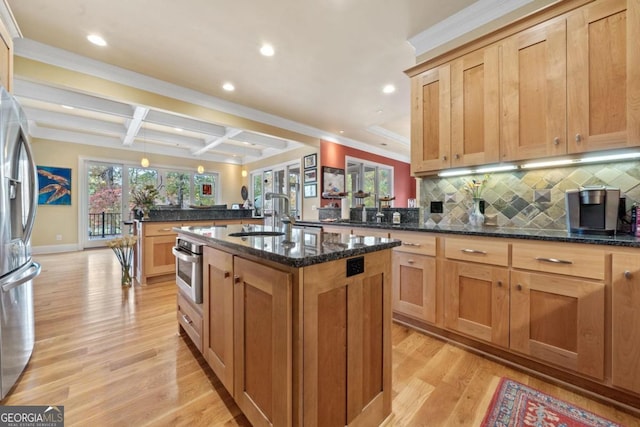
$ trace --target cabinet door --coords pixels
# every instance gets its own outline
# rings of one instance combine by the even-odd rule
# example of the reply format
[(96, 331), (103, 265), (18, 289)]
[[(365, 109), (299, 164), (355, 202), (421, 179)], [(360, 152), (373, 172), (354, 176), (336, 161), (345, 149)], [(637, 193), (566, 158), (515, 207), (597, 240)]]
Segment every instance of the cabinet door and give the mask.
[(175, 258), (172, 252), (172, 248), (175, 244), (175, 234), (165, 236), (160, 236), (144, 237), (144, 272), (145, 276), (169, 273), (175, 272)]
[(431, 323), (436, 324), (436, 263), (435, 258), (416, 254), (394, 251), (393, 256), (393, 308), (395, 312), (413, 317)]
[(451, 96), (450, 65), (444, 65), (412, 78), (412, 105), (411, 120), (412, 124), (411, 147), (411, 165), (412, 173), (428, 172), (439, 170), (450, 167), (451, 121)]
[(203, 253), (203, 309), (205, 322), (204, 327), (204, 355), (209, 365), (232, 396), (233, 394), (233, 378), (234, 371), (233, 352), (233, 256), (225, 252), (205, 246)]
[(292, 281), (291, 274), (235, 256), (234, 261), (234, 365), (234, 397), (238, 405), (253, 426), (290, 426), (292, 422), (292, 381), (291, 377), (292, 355), (291, 341), (292, 337), (292, 300), (291, 295)]
[(632, 391), (640, 394), (640, 257), (636, 254), (613, 254), (612, 275), (612, 384)]
[(506, 39), (502, 44), (502, 95), (501, 152), (502, 160), (507, 161), (540, 158), (567, 154), (566, 131), (566, 19), (560, 18), (531, 28)]
[(445, 290), (444, 294), (445, 308), (445, 327), (503, 347), (508, 347), (509, 343), (509, 271), (505, 268), (477, 264), (448, 261), (444, 264)]
[(575, 153), (640, 145), (640, 60), (640, 48), (638, 41), (640, 30), (640, 5), (637, 0), (601, 0), (581, 8), (568, 15), (567, 22), (568, 123), (568, 152)]
[(499, 50), (497, 44), (468, 54), (454, 61), (451, 65), (451, 166), (456, 167), (491, 163), (499, 161)]
[(556, 275), (528, 273), (512, 270), (511, 281), (511, 349), (577, 372), (602, 380), (604, 376), (604, 313), (605, 303), (604, 284), (600, 282), (572, 279)]
[(311, 426), (379, 425), (391, 412), (391, 289), (391, 249), (365, 255), (363, 272), (346, 278), (346, 259), (333, 261), (304, 268), (304, 361), (304, 390), (303, 394), (304, 418), (302, 425)]

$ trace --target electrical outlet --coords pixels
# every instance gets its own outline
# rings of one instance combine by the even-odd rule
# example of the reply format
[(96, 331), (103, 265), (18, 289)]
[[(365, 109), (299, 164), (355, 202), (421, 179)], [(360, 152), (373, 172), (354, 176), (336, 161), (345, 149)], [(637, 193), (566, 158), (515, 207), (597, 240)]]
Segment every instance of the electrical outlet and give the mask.
[(60, 234), (58, 234), (55, 236), (56, 240), (57, 241), (61, 241), (62, 239), (62, 235)]

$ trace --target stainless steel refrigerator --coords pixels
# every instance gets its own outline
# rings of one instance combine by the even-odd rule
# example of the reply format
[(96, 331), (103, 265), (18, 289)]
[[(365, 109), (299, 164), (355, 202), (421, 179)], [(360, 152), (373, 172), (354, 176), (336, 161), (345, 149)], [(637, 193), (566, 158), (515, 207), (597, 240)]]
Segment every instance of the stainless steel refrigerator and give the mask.
[(37, 181), (36, 168), (28, 137), (26, 118), (19, 104), (4, 88), (0, 88), (0, 295), (0, 399), (4, 399), (13, 386), (28, 363), (34, 344), (34, 315), (32, 281), (40, 272), (40, 265), (32, 260), (30, 238), (36, 213), (37, 199)]

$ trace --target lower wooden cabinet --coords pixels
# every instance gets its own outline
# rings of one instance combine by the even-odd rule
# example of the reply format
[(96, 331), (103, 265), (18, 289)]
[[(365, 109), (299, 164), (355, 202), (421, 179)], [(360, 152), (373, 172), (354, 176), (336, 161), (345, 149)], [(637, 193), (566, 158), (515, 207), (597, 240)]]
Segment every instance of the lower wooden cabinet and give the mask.
[(640, 394), (640, 258), (639, 254), (623, 253), (613, 253), (612, 259), (612, 385)]
[(434, 324), (436, 323), (436, 261), (434, 257), (404, 252), (394, 251), (393, 256), (393, 289), (392, 298), (394, 311), (409, 316)]
[(175, 258), (171, 250), (175, 246), (176, 238), (175, 234), (164, 236), (144, 237), (144, 250), (146, 254), (144, 258), (144, 265), (146, 276), (175, 273), (176, 263)]
[(576, 279), (558, 275), (531, 273), (514, 270), (511, 274), (511, 308), (510, 345), (511, 349), (553, 364), (565, 369), (569, 369), (600, 380), (604, 379), (605, 284), (600, 282)]
[(202, 351), (202, 334), (203, 318), (201, 308), (187, 297), (183, 295), (181, 291), (178, 291), (177, 298), (177, 315), (178, 321), (181, 331), (184, 331), (191, 339), (198, 349)]
[(234, 322), (233, 316), (234, 312), (233, 255), (205, 245), (203, 252), (203, 316), (205, 320), (204, 324), (203, 343), (203, 355), (209, 365), (232, 396), (234, 392)]
[(490, 265), (451, 261), (444, 261), (444, 317), (445, 327), (464, 334), (505, 348), (509, 346), (509, 269)]

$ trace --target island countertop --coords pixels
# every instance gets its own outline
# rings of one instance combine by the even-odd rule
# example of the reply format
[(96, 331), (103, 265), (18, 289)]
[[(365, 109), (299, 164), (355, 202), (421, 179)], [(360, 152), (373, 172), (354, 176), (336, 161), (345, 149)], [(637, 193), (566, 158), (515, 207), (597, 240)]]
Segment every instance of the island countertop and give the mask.
[(212, 246), (222, 246), (235, 250), (236, 252), (249, 254), (292, 267), (298, 268), (392, 248), (401, 244), (399, 240), (371, 236), (351, 235), (345, 229), (345, 233), (325, 232), (319, 227), (293, 227), (291, 242), (286, 241), (285, 236), (253, 236), (237, 237), (230, 234), (250, 232), (254, 233), (274, 231), (272, 227), (260, 225), (229, 225), (225, 226), (210, 226), (176, 227), (172, 228), (180, 235), (189, 236)]

